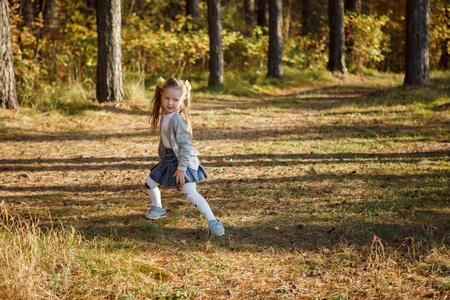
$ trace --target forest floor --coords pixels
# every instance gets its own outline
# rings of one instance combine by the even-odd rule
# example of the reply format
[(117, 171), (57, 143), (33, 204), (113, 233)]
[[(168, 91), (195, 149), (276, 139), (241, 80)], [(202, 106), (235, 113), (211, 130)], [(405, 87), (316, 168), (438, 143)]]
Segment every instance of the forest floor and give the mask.
[(421, 89), (401, 87), (400, 79), (388, 84), (369, 80), (358, 82), (342, 82), (327, 86), (313, 86), (245, 97), (222, 94), (195, 93), (192, 115), (194, 142), (209, 178), (198, 185), (199, 192), (207, 198), (216, 216), (225, 225), (226, 235), (218, 238), (209, 235), (206, 221), (179, 189), (161, 189), (167, 218), (151, 221), (142, 217), (151, 206), (143, 184), (151, 166), (157, 162), (158, 135), (150, 135), (147, 113), (148, 104), (93, 105), (68, 117), (57, 112), (36, 113), (25, 107), (13, 112), (0, 110), (0, 209), (0, 274), (0, 298), (95, 299), (195, 298), (212, 299), (348, 299), (448, 299), (450, 292), (450, 191), (449, 187), (450, 165), (450, 92), (447, 81), (434, 77)]

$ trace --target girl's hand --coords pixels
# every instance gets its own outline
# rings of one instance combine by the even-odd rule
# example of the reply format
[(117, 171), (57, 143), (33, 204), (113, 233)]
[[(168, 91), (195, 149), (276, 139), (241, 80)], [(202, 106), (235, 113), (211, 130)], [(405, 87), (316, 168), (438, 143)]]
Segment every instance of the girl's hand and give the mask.
[(174, 173), (173, 177), (176, 177), (176, 181), (177, 185), (178, 183), (182, 185), (180, 186), (184, 186), (185, 182), (185, 180), (186, 178), (188, 182), (189, 181), (189, 177), (187, 175), (185, 171), (178, 170)]

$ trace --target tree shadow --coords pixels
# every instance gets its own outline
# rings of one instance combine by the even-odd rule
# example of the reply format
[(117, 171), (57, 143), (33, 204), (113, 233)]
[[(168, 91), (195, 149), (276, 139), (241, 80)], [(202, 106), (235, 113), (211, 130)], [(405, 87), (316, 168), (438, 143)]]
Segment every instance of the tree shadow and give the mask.
[[(142, 215), (149, 207), (143, 184), (118, 184), (106, 186), (93, 185), (73, 186), (57, 185), (37, 187), (21, 186), (2, 187), (1, 191), (20, 192), (15, 197), (0, 196), (0, 200), (14, 205), (21, 201), (30, 206), (47, 207), (55, 219), (61, 219), (64, 226), (74, 226), (85, 238), (94, 239), (99, 237), (112, 238), (119, 244), (125, 241), (138, 241), (144, 243), (156, 243), (163, 240), (165, 247), (186, 249), (201, 247), (210, 242), (232, 251), (293, 251), (301, 249), (317, 251), (344, 242), (350, 245), (369, 247), (375, 235), (390, 245), (398, 247), (409, 237), (431, 241), (443, 241), (448, 245), (449, 239), (445, 240), (449, 227), (450, 213), (445, 208), (449, 206), (450, 187), (440, 185), (438, 178), (449, 178), (450, 172), (443, 172), (404, 175), (351, 173), (347, 174), (328, 173), (276, 178), (211, 179), (205, 182), (201, 192), (208, 198), (217, 217), (224, 222), (227, 232), (226, 237), (210, 239), (205, 219), (199, 218), (199, 214), (178, 190), (164, 191), (168, 218), (152, 221), (144, 219)], [(380, 200), (373, 197), (365, 200), (352, 201), (353, 195), (339, 191), (351, 189), (354, 180), (371, 186), (371, 190), (398, 190), (396, 199), (384, 198)], [(402, 158), (443, 158), (448, 152), (432, 153), (404, 153)], [(371, 157), (371, 154), (348, 153), (334, 155), (355, 159), (357, 163)], [(259, 200), (253, 204), (232, 195), (226, 196), (227, 191), (238, 190), (241, 196)], [(328, 189), (313, 185), (308, 190), (302, 187), (317, 182), (328, 182)], [(304, 158), (312, 160), (325, 159), (328, 155), (305, 155)], [(49, 218), (42, 218), (42, 226), (55, 226)], [(381, 159), (397, 158), (396, 154), (379, 154)], [(211, 167), (220, 167), (212, 162), (221, 156), (212, 156)], [(278, 156), (284, 158), (295, 158), (295, 154)], [(115, 213), (122, 210), (127, 207), (125, 215)], [(253, 155), (243, 155), (241, 159), (253, 158)], [(179, 224), (186, 221), (193, 223), (189, 226)], [(25, 196), (26, 193), (36, 193), (32, 196)], [(266, 157), (279, 157), (270, 155)]]
[[(346, 153), (333, 153), (321, 154), (317, 153), (289, 154), (246, 154), (224, 155), (216, 156), (212, 155), (200, 156), (200, 160), (203, 166), (210, 168), (231, 167), (268, 166), (282, 166), (344, 164), (359, 163), (366, 161), (377, 161), (381, 163), (389, 163), (393, 162), (406, 163), (417, 163), (426, 159), (431, 161), (444, 159), (450, 157), (450, 151), (443, 150), (434, 152), (394, 153), (354, 153), (350, 152)], [(70, 170), (75, 171), (114, 170), (149, 170), (151, 166), (159, 162), (159, 157), (153, 156), (138, 156), (136, 157), (88, 157), (53, 159), (0, 159), (0, 172), (33, 172), (66, 171)], [(75, 189), (78, 187), (68, 187), (67, 188)]]

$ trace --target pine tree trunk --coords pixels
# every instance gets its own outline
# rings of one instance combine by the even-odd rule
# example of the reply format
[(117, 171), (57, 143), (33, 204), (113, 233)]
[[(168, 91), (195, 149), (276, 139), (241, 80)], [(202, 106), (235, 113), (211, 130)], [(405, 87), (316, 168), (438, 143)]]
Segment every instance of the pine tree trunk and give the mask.
[(60, 5), (58, 1), (56, 0), (45, 0), (43, 9), (44, 11), (44, 20), (46, 25), (57, 29), (59, 24), (59, 17)]
[(429, 39), (430, 17), (430, 0), (407, 0), (406, 25), (405, 61), (405, 76), (404, 85), (422, 85), (429, 75)]
[(269, 25), (269, 17), (268, 0), (258, 0), (258, 26), (260, 26), (264, 28), (263, 30), (263, 34), (266, 35), (267, 35), (267, 30), (265, 30)]
[(27, 26), (31, 26), (31, 25), (35, 18), (35, 3), (32, 2), (32, 0), (22, 0), (21, 3), (20, 9), (20, 13), (24, 20), (24, 21)]
[(255, 0), (244, 0), (244, 4), (245, 22), (249, 30), (246, 31), (252, 31), (255, 24)]
[(268, 60), (268, 72), (267, 76), (274, 78), (281, 78), (283, 75), (283, 25), (282, 4), (282, 0), (269, 0), (269, 37)]
[(312, 30), (312, 13), (310, 0), (303, 0), (301, 1), (302, 19), (302, 33), (305, 35), (311, 32)]
[(50, 35), (50, 39), (54, 41), (56, 38), (59, 28), (59, 19), (60, 5), (58, 1), (56, 0), (45, 0), (44, 5), (44, 18), (45, 24), (47, 27), (49, 35)]
[(352, 11), (358, 13), (362, 12), (361, 11), (361, 0), (345, 0), (345, 10), (348, 11)]
[(340, 72), (347, 75), (347, 71), (345, 63), (345, 39), (344, 16), (344, 5), (343, 0), (329, 0), (329, 23), (330, 33), (329, 56), (329, 63), (328, 61), (327, 69), (332, 72)]
[(223, 84), (223, 59), (222, 36), (222, 24), (220, 10), (220, 0), (207, 0), (208, 18), (208, 27), (210, 42), (210, 56), (209, 67), (210, 71), (209, 80), (209, 87), (219, 86)]
[[(450, 38), (447, 38), (442, 41), (441, 46), (441, 55), (439, 61), (439, 69), (446, 70), (450, 69), (450, 56), (449, 52)], [(450, 30), (450, 0), (446, 0), (445, 3), (445, 10), (444, 23), (447, 30)]]
[(17, 97), (15, 76), (13, 67), (14, 63), (13, 58), (11, 38), (11, 27), (9, 19), (9, 13), (8, 0), (0, 0), (0, 99), (1, 107), (5, 109), (14, 109), (18, 107), (18, 101)]
[(198, 0), (186, 0), (186, 15), (191, 16), (193, 17), (191, 18), (198, 18), (199, 16), (199, 9)]
[(120, 0), (97, 0), (97, 20), (98, 42), (98, 54), (97, 77), (97, 98), (98, 102), (105, 102), (122, 101), (123, 97), (121, 55), (121, 19)]

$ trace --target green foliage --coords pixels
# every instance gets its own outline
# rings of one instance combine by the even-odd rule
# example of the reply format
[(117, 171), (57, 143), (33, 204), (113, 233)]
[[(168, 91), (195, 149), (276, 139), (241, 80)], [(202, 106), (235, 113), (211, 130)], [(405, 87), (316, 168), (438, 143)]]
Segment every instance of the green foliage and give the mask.
[(437, 2), (432, 9), (431, 13), (430, 22), (430, 46), (429, 50), (430, 54), (430, 69), (436, 69), (438, 65), (440, 57), (443, 51), (447, 51), (450, 55), (450, 20), (447, 18), (450, 14), (450, 7), (445, 7), (445, 4)]
[(170, 24), (154, 29), (150, 21), (140, 19), (137, 15), (133, 15), (127, 21), (128, 26), (123, 28), (123, 59), (126, 67), (130, 70), (145, 73), (177, 76), (181, 75), (186, 67), (196, 65), (197, 62), (205, 59), (209, 50), (209, 39), (207, 29), (205, 24), (193, 22), (192, 18), (181, 15), (177, 15), (175, 19)]
[(284, 42), (284, 55), (283, 60), (287, 66), (292, 66), (304, 70), (311, 70), (319, 68), (324, 64), (322, 63), (328, 60), (328, 54), (326, 51), (326, 38), (315, 39), (311, 34), (306, 36), (295, 36), (288, 39)]
[[(67, 18), (64, 18), (56, 32), (52, 28), (45, 24), (42, 15), (29, 25), (20, 18), (13, 19), (12, 33), (15, 64), (15, 71), (17, 78), (19, 94), (22, 95), (31, 93), (41, 88), (40, 86), (52, 82), (93, 82), (97, 58), (97, 39), (96, 20), (92, 14), (84, 14), (79, 10), (84, 5), (80, 0), (72, 3), (65, 3), (65, 7), (70, 13)], [(13, 6), (17, 14), (18, 6)], [(28, 101), (20, 98), (21, 102)]]
[(385, 15), (379, 17), (375, 15), (358, 14), (353, 12), (347, 12), (345, 19), (345, 26), (347, 30), (346, 39), (347, 60), (350, 67), (354, 66), (359, 69), (363, 66), (376, 67), (378, 63), (385, 59), (385, 54), (391, 52), (389, 45), (389, 36), (381, 30), (389, 21), (389, 17)]

